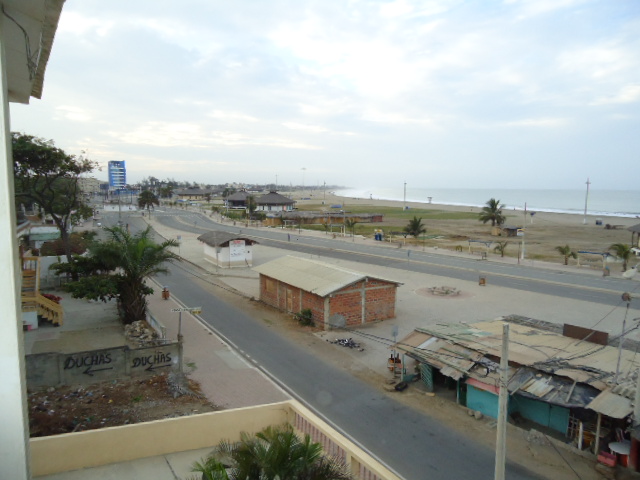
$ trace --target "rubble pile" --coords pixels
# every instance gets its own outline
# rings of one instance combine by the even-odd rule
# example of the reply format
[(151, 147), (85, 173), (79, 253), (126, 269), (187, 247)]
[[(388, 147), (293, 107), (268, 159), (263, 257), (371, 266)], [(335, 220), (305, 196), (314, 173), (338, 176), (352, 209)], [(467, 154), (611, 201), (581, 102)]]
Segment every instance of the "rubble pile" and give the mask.
[(137, 344), (137, 346), (149, 346), (161, 344), (162, 342), (156, 331), (149, 326), (146, 321), (140, 320), (125, 326), (125, 337), (131, 342)]

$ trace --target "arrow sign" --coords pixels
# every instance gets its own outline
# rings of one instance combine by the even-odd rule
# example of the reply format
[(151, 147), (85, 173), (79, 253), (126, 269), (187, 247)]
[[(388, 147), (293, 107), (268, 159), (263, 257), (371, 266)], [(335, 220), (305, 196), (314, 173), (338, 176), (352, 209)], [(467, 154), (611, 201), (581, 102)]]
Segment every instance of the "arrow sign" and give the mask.
[(159, 365), (151, 365), (144, 370), (147, 371), (152, 371), (156, 369), (168, 367), (171, 367), (172, 365), (170, 362), (169, 364)]
[(108, 367), (96, 369), (92, 369), (90, 365), (89, 367), (82, 373), (90, 376), (94, 376), (94, 372), (95, 372), (114, 369), (112, 368), (114, 367)]

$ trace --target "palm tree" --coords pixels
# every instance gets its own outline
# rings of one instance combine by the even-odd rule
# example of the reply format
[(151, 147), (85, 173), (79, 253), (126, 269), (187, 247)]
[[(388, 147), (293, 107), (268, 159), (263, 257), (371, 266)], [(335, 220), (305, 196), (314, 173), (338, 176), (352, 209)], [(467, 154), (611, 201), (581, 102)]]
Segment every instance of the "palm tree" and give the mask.
[(351, 236), (353, 237), (355, 233), (355, 227), (358, 222), (356, 220), (352, 219), (349, 219), (345, 220), (345, 228), (347, 228), (351, 230)]
[(54, 269), (59, 273), (74, 271), (82, 275), (78, 281), (66, 283), (65, 289), (71, 292), (74, 298), (85, 298), (105, 301), (111, 298), (117, 298), (121, 310), (124, 324), (128, 324), (145, 318), (147, 305), (146, 296), (152, 294), (154, 290), (145, 284), (145, 278), (158, 274), (167, 274), (168, 270), (165, 264), (181, 259), (168, 248), (176, 247), (180, 244), (175, 240), (167, 240), (160, 244), (153, 241), (150, 227), (143, 231), (133, 235), (118, 226), (104, 229), (110, 236), (109, 240), (92, 244), (89, 257), (75, 257), (72, 263), (57, 264)]
[(491, 198), (482, 209), (482, 210), (479, 214), (479, 221), (481, 221), (485, 224), (489, 221), (491, 221), (492, 226), (501, 225), (505, 222), (506, 218), (502, 213), (502, 209), (505, 208), (505, 204), (500, 204), (500, 200), (498, 200)]
[(422, 223), (422, 218), (417, 218), (415, 215), (412, 220), (409, 221), (408, 225), (404, 228), (404, 232), (410, 235), (414, 236), (414, 238), (418, 238), (421, 234), (426, 233), (426, 227)]
[(146, 208), (149, 212), (151, 207), (154, 205), (159, 205), (159, 201), (156, 195), (152, 191), (148, 190), (143, 190), (138, 197), (138, 206), (143, 209)]
[(617, 244), (612, 244), (609, 248), (614, 254), (617, 258), (622, 259), (623, 262), (622, 267), (624, 273), (627, 269), (628, 263), (631, 258), (633, 253), (629, 245), (620, 243), (615, 243)]
[(508, 241), (499, 241), (501, 242), (497, 242), (497, 244), (494, 248), (494, 252), (502, 254), (501, 255), (503, 258), (506, 250), (506, 248), (509, 243)]
[(200, 462), (196, 462), (192, 467), (192, 471), (201, 473), (204, 480), (245, 480), (249, 479), (262, 480), (290, 479), (303, 480), (348, 480), (353, 478), (348, 472), (347, 466), (337, 459), (327, 457), (323, 455), (321, 444), (312, 442), (307, 434), (302, 440), (296, 435), (291, 426), (287, 425), (282, 427), (268, 427), (252, 437), (243, 431), (240, 442), (231, 443), (224, 441), (219, 444), (212, 455)]
[(564, 245), (566, 246), (556, 246), (555, 249), (557, 251), (564, 257), (564, 265), (568, 265), (568, 259), (571, 258), (577, 259), (577, 253), (571, 249), (572, 248), (568, 245)]

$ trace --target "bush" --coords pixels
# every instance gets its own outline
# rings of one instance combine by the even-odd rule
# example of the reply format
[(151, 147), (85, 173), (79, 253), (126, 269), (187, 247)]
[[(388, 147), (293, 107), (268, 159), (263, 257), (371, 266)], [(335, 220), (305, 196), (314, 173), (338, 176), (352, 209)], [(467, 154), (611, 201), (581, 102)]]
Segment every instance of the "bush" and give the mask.
[(311, 310), (307, 308), (302, 310), (298, 313), (296, 314), (296, 318), (301, 325), (304, 326), (312, 326), (314, 325), (313, 318), (313, 314)]

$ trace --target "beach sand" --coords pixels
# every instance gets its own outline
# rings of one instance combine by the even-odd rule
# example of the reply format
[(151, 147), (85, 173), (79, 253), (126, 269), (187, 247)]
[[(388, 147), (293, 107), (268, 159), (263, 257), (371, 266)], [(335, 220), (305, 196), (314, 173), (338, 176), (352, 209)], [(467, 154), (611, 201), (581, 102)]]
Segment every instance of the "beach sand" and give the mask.
[[(525, 259), (529, 261), (542, 261), (554, 263), (563, 263), (564, 259), (554, 248), (558, 246), (569, 245), (573, 251), (607, 252), (613, 243), (622, 243), (631, 245), (632, 235), (628, 227), (639, 224), (640, 218), (586, 216), (586, 225), (584, 215), (538, 212), (533, 217), (520, 210), (503, 210), (507, 218), (505, 225), (525, 228), (524, 243)], [(521, 255), (523, 237), (492, 236), (490, 223), (484, 224), (475, 218), (450, 220), (426, 219), (422, 220), (427, 229), (427, 236), (437, 235), (441, 238), (428, 238), (425, 242), (425, 247), (468, 251), (479, 254), (484, 252), (493, 257), (501, 255), (493, 251), (497, 242), (509, 242), (505, 250), (505, 257), (516, 259)], [(364, 198), (341, 197), (330, 193), (315, 192), (309, 193), (294, 192), (293, 197), (301, 208), (328, 211), (333, 204), (345, 204), (347, 213), (350, 206), (371, 206), (370, 213), (376, 213), (376, 207), (396, 207), (401, 212), (405, 202)], [(410, 212), (415, 211), (416, 216), (430, 212), (467, 212), (478, 214), (481, 208), (406, 202)], [(580, 254), (578, 263), (583, 268), (603, 270), (603, 256), (595, 254)], [(386, 232), (402, 230), (407, 223), (406, 219), (392, 219), (387, 215), (383, 223), (374, 224)], [(610, 259), (606, 264), (612, 274), (622, 272), (622, 265)], [(640, 262), (640, 258), (631, 258), (628, 269)], [(494, 243), (488, 247), (483, 243), (472, 242), (468, 240), (479, 240)], [(405, 241), (422, 246), (422, 240), (415, 241), (409, 238)], [(569, 265), (578, 265), (577, 260), (569, 259)], [(596, 225), (596, 219), (602, 219), (602, 225)], [(610, 229), (604, 228), (608, 224), (616, 227)], [(404, 241), (401, 236), (396, 241)]]

